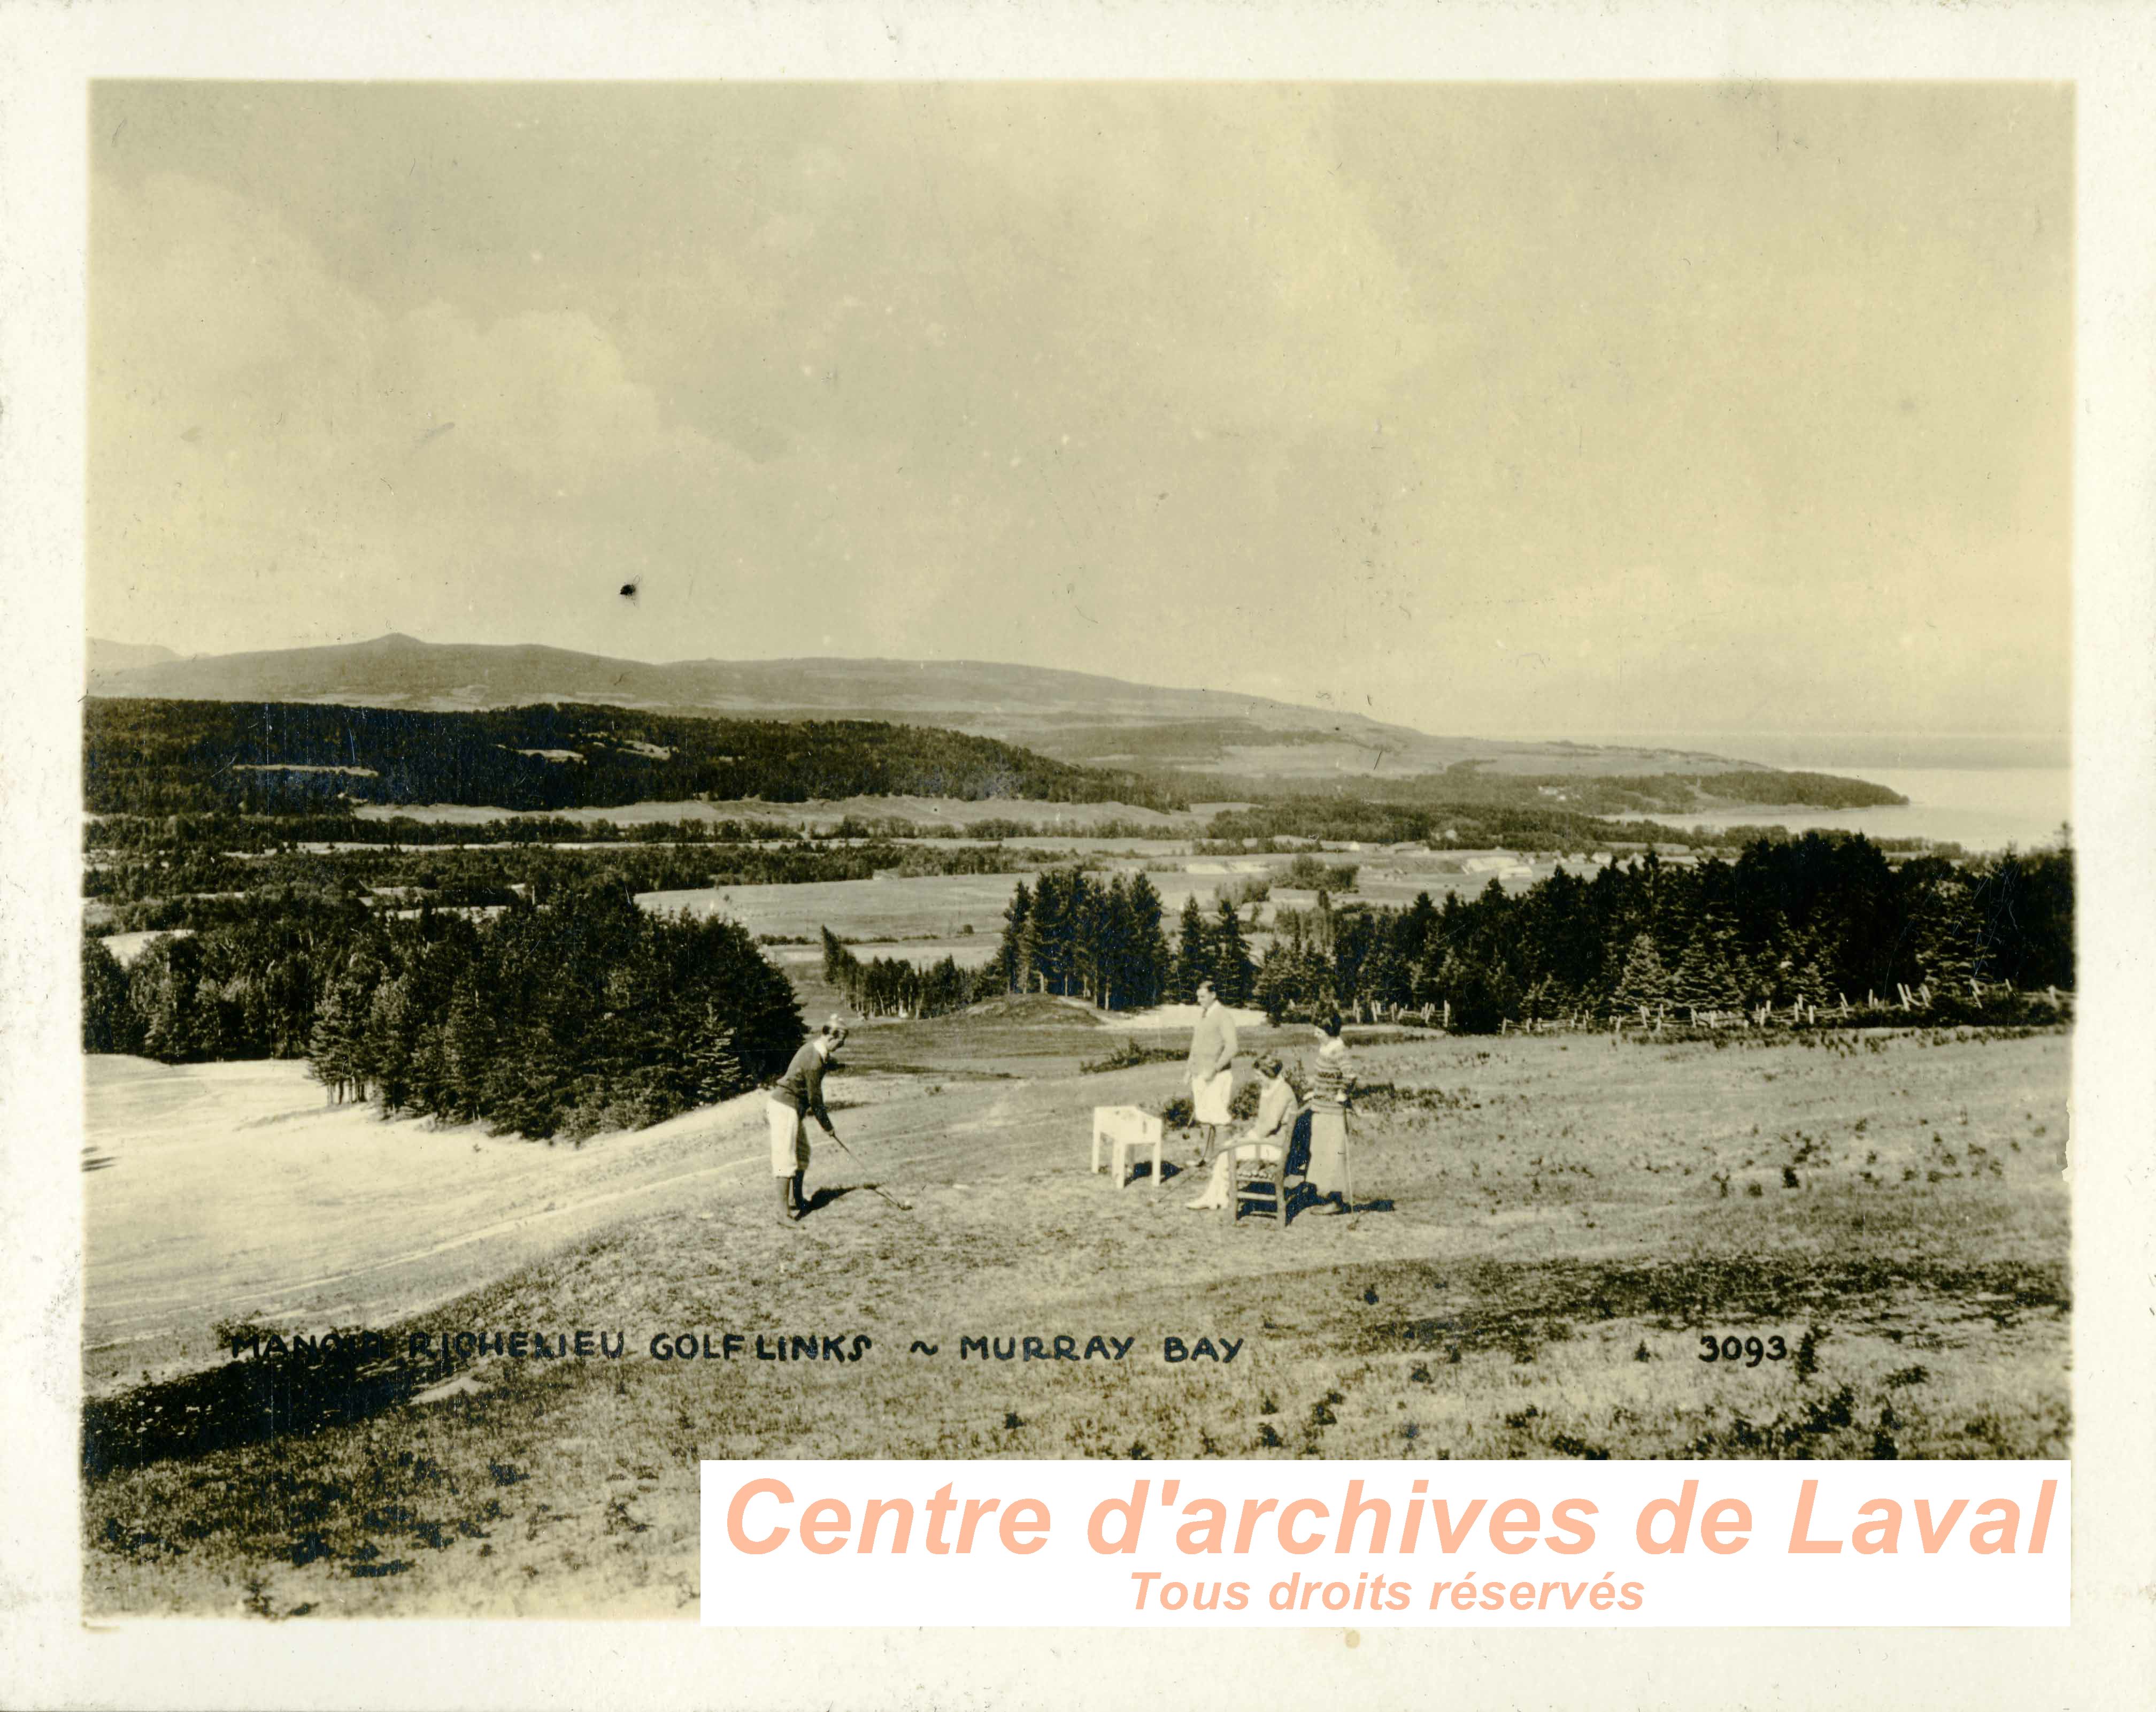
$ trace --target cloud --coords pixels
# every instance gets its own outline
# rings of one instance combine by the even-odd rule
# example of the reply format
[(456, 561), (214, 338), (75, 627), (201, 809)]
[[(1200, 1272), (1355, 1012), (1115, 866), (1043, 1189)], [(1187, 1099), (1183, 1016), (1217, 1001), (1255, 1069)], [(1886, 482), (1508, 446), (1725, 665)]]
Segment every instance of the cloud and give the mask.
[(743, 461), (671, 414), (654, 388), (634, 379), (604, 328), (578, 311), (521, 312), (488, 321), (439, 302), (393, 315), (342, 280), (304, 239), (275, 215), (225, 188), (167, 172), (141, 183), (97, 183), (90, 545), (101, 625), (131, 634), (180, 635), (205, 647), (299, 616), (313, 635), (461, 621), (485, 599), (547, 594), (548, 578), (638, 553), (636, 537), (669, 487), (721, 478)]

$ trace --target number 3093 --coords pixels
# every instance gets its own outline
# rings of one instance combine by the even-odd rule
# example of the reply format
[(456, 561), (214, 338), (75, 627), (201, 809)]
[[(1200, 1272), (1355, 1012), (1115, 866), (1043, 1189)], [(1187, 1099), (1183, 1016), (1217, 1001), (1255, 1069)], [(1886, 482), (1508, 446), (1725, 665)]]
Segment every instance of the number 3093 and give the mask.
[(1763, 1360), (1779, 1361), (1785, 1360), (1789, 1352), (1784, 1338), (1778, 1334), (1763, 1340), (1756, 1334), (1742, 1339), (1732, 1334), (1718, 1339), (1707, 1334), (1700, 1338), (1702, 1348), (1698, 1359), (1703, 1362), (1741, 1362), (1748, 1367), (1757, 1367)]

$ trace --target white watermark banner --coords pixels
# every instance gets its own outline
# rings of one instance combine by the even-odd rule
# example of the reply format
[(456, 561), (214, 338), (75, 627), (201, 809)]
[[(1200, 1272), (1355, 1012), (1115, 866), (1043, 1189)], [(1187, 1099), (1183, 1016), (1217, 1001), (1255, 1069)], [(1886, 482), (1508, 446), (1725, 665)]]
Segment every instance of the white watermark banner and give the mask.
[(712, 1626), (2064, 1626), (2069, 1622), (2071, 1485), (2066, 1462), (1941, 1463), (858, 1462), (707, 1462), (702, 1465), (701, 1620)]

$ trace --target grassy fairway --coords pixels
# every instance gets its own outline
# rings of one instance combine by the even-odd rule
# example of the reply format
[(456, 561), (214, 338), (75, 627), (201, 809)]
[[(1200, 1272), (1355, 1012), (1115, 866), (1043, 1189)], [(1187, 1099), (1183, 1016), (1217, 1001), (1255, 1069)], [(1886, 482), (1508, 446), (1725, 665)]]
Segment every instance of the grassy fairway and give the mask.
[[(290, 1612), (695, 1611), (697, 1461), (748, 1457), (1993, 1457), (2063, 1455), (2068, 1432), (2065, 1035), (1972, 1041), (1929, 1034), (1768, 1046), (1612, 1045), (1603, 1037), (1414, 1041), (1358, 1051), (1362, 1079), (1396, 1086), (1368, 1099), (1356, 1134), (1357, 1215), (1300, 1217), (1283, 1233), (1183, 1211), (1189, 1179), (1118, 1190), (1086, 1170), (1087, 1108), (1173, 1092), (1173, 1065), (1080, 1077), (1065, 1057), (1081, 1039), (1028, 1055), (1019, 1018), (986, 1057), (953, 1021), (873, 1031), (837, 1119), (865, 1168), (821, 1143), (810, 1182), (825, 1198), (800, 1227), (780, 1228), (761, 1171), (725, 1172), (399, 1329), (623, 1333), (623, 1359), (480, 1359), (456, 1370), (376, 1369), (366, 1403), (311, 1431), (177, 1455), (163, 1423), (228, 1415), (250, 1434), (275, 1385), (251, 1364), (100, 1405), (90, 1427), (113, 1461), (87, 1485), (87, 1600), (93, 1609)], [(859, 1360), (757, 1360), (757, 1336), (872, 1339)], [(1058, 1337), (1130, 1340), (1122, 1360), (1025, 1360), (1023, 1339)], [(734, 1333), (748, 1346), (732, 1359), (654, 1360), (652, 1337)], [(1703, 1363), (1701, 1337), (1782, 1338), (1781, 1360)], [(1163, 1360), (1168, 1339), (1238, 1345), (1233, 1361)], [(914, 1205), (908, 1213), (858, 1186), (867, 1177)]]

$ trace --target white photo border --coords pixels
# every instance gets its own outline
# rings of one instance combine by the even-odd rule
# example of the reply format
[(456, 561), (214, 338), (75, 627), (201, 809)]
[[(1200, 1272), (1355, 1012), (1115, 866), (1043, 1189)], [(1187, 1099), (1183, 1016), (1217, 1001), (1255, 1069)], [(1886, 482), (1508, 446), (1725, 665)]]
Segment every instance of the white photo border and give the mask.
[[(0, 1134), (6, 1144), (0, 1189), (0, 1347), (9, 1401), (0, 1558), (0, 1698), (13, 1704), (215, 1706), (843, 1705), (1357, 1704), (1763, 1705), (2144, 1704), (2156, 1617), (2148, 1590), (2156, 1503), (2156, 1245), (2150, 1236), (2156, 1117), (2150, 980), (2156, 960), (2156, 13), (2123, 4), (922, 4), (474, 3), (423, 0), (354, 8), (195, 0), (185, 6), (19, 2), (0, 19)], [(95, 78), (307, 80), (1216, 79), (1235, 80), (2046, 80), (2076, 87), (2077, 195), (2074, 767), (2082, 958), (2073, 1083), (2075, 1622), (2067, 1631), (1288, 1633), (1253, 1648), (1209, 1633), (718, 1631), (685, 1622), (82, 1623), (76, 1479), (80, 1357), (81, 1095), (75, 1010), (83, 615), (87, 113)]]

